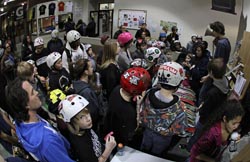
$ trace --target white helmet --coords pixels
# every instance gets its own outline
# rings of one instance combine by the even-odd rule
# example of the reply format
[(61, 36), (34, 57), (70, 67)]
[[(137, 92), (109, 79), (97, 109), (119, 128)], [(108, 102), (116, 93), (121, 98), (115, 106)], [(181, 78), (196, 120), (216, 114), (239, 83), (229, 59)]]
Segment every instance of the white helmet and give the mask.
[(85, 44), (85, 48), (87, 52), (89, 48), (92, 48), (92, 45), (90, 44)]
[(51, 33), (51, 37), (54, 38), (58, 38), (59, 31), (55, 29), (55, 31), (54, 29)]
[(152, 47), (156, 47), (160, 49), (167, 47), (166, 46), (164, 42), (160, 41), (156, 41), (152, 43)]
[(161, 50), (159, 48), (155, 47), (151, 47), (147, 49), (145, 55), (146, 60), (150, 62), (152, 62), (156, 59), (159, 58), (160, 54), (161, 54)]
[(36, 64), (35, 63), (35, 61), (30, 59), (26, 61), (28, 63), (32, 65)]
[(47, 66), (51, 69), (52, 69), (57, 60), (61, 58), (61, 54), (57, 52), (53, 52), (47, 56), (46, 60)]
[(81, 38), (81, 36), (79, 32), (75, 30), (70, 30), (67, 34), (67, 36), (66, 37), (68, 42), (71, 43)]
[(81, 96), (76, 94), (72, 94), (72, 95), (67, 96), (66, 99), (61, 101), (58, 107), (59, 114), (62, 115), (63, 120), (66, 122), (70, 122), (71, 118), (72, 118), (88, 105), (89, 103), (85, 98)]
[(159, 67), (157, 74), (158, 82), (159, 83), (164, 84), (176, 87), (177, 86), (184, 80), (185, 76), (184, 70), (182, 66), (179, 64), (175, 62), (167, 62), (163, 64)]
[(37, 37), (34, 41), (34, 47), (41, 45), (44, 45), (44, 41), (43, 38), (39, 37)]

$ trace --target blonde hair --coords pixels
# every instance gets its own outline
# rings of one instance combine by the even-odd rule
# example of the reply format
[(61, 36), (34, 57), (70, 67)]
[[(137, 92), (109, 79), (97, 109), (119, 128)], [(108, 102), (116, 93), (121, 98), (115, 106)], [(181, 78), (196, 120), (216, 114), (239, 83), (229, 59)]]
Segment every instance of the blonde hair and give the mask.
[[(68, 130), (73, 134), (78, 135), (80, 136), (84, 134), (85, 132), (84, 130), (80, 130), (80, 129), (79, 125), (76, 124), (76, 120), (80, 120), (75, 117), (78, 115), (75, 115), (72, 119), (71, 117), (70, 123), (67, 123)], [(86, 108), (85, 108), (78, 113), (78, 114), (80, 113), (84, 113), (82, 114), (86, 115), (90, 113), (88, 109)]]
[(29, 78), (33, 75), (34, 71), (34, 66), (27, 62), (22, 61), (22, 62), (19, 63), (17, 67), (17, 76), (21, 78), (21, 79), (28, 80), (29, 80)]
[(107, 66), (111, 63), (115, 63), (116, 62), (115, 59), (116, 58), (118, 45), (117, 40), (113, 39), (110, 39), (106, 41), (104, 45), (103, 50), (102, 62), (101, 69), (103, 69), (107, 67), (109, 67)]

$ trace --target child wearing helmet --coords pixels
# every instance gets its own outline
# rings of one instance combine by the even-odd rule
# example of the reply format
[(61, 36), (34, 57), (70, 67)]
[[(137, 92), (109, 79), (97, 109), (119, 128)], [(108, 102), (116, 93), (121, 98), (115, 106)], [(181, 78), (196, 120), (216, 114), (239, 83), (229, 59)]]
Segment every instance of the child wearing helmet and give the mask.
[(90, 162), (88, 161), (104, 162), (107, 160), (115, 146), (116, 146), (116, 142), (113, 136), (109, 135), (106, 140), (105, 148), (104, 149), (96, 133), (92, 129), (92, 120), (88, 108), (89, 102), (83, 97), (79, 95), (74, 94), (67, 96), (65, 100), (61, 101), (58, 107), (59, 113), (62, 117), (65, 123), (66, 122), (70, 132), (69, 139), (70, 137), (70, 142), (72, 146), (75, 151), (77, 158), (80, 162)]
[(31, 60), (34, 60), (35, 62), (35, 64), (37, 68), (37, 73), (38, 71), (39, 76), (44, 77), (40, 79), (42, 83), (45, 83), (46, 79), (46, 78), (48, 75), (49, 69), (47, 65), (46, 64), (46, 59), (49, 54), (49, 53), (48, 49), (44, 47), (44, 41), (41, 37), (37, 37), (34, 41), (35, 53), (33, 53)]
[(55, 29), (55, 31), (54, 29), (51, 33), (51, 38), (48, 42), (47, 45), (47, 47), (49, 51), (49, 53), (56, 52), (60, 53), (61, 55), (64, 49), (64, 46), (62, 41), (59, 37), (59, 31)]
[(117, 61), (117, 62), (119, 66), (121, 71), (123, 72), (129, 68), (129, 65), (130, 63), (133, 59), (130, 52), (130, 47), (132, 46), (133, 38), (132, 34), (129, 32), (124, 32), (119, 35), (117, 41), (118, 39), (119, 46), (120, 44), (121, 49), (118, 56)]
[(87, 52), (86, 54), (86, 49), (85, 47), (80, 41), (81, 36), (79, 32), (75, 30), (72, 30), (68, 32), (66, 36), (67, 40), (67, 42), (64, 50), (62, 56), (62, 63), (64, 68), (69, 72), (70, 64), (71, 66), (73, 62), (74, 63), (79, 59), (87, 59), (88, 57)]
[(93, 50), (92, 47), (92, 45), (90, 44), (85, 44), (86, 51), (88, 55), (88, 59), (90, 60), (94, 71), (96, 71), (96, 67), (97, 69), (96, 64), (96, 55)]
[(167, 62), (162, 65), (159, 68), (157, 75), (158, 84), (160, 84), (161, 88), (153, 88), (148, 91), (141, 102), (140, 107), (142, 110), (140, 114), (141, 118), (142, 124), (145, 128), (145, 130), (143, 134), (143, 138), (141, 148), (143, 150), (157, 155), (161, 155), (164, 150), (169, 146), (173, 135), (181, 135), (185, 130), (186, 123), (185, 122), (185, 115), (182, 108), (183, 104), (178, 96), (173, 94), (178, 88), (184, 79), (185, 75), (182, 66), (175, 62)]
[(149, 73), (144, 69), (140, 67), (133, 67), (135, 68), (130, 68), (123, 73), (121, 77), (120, 85), (116, 86), (112, 92), (109, 98), (109, 108), (107, 114), (105, 123), (106, 133), (113, 131), (117, 142), (134, 147), (140, 147), (135, 145), (139, 143), (134, 138), (135, 131), (138, 125), (137, 119), (137, 115), (136, 104), (133, 98), (139, 95), (149, 87), (151, 79)]
[(48, 77), (48, 90), (51, 91), (55, 89), (59, 89), (63, 91), (64, 93), (69, 94), (67, 93), (72, 93), (73, 89), (71, 87), (71, 79), (70, 75), (67, 71), (62, 65), (62, 63), (61, 54), (57, 52), (54, 52), (50, 54), (46, 59), (47, 66), (51, 69), (50, 70)]
[(95, 92), (91, 83), (91, 77), (93, 77), (93, 68), (92, 63), (90, 60), (84, 59), (80, 59), (82, 60), (78, 60), (74, 65), (73, 70), (72, 72), (74, 77), (72, 83), (74, 90), (75, 88), (75, 93), (85, 97), (89, 102), (90, 102), (88, 106), (91, 116), (93, 123), (93, 129), (96, 130), (97, 130), (98, 123), (100, 120), (100, 109), (101, 109), (100, 105), (98, 101), (98, 98)]

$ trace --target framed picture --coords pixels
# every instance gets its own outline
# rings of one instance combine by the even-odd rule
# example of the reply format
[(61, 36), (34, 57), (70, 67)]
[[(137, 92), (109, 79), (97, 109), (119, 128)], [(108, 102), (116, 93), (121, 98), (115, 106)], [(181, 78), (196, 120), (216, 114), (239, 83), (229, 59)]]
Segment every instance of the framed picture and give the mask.
[(133, 29), (138, 30), (143, 23), (147, 23), (146, 22), (147, 11), (143, 10), (134, 10), (124, 9), (120, 9), (118, 15), (118, 27), (122, 25), (126, 26), (127, 29)]

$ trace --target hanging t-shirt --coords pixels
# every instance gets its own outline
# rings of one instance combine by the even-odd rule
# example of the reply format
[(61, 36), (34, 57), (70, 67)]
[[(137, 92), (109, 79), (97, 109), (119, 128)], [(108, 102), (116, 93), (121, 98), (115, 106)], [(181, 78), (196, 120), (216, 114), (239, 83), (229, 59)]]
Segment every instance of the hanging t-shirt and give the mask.
[(56, 6), (55, 3), (50, 3), (49, 6), (49, 15), (54, 15)]
[(73, 11), (73, 2), (66, 2), (65, 5), (65, 12), (69, 12), (68, 13)]
[(45, 14), (46, 6), (44, 5), (42, 5), (39, 7), (40, 15), (44, 15)]
[(60, 11), (64, 11), (64, 9), (65, 3), (61, 1), (61, 2), (58, 3), (58, 10)]

